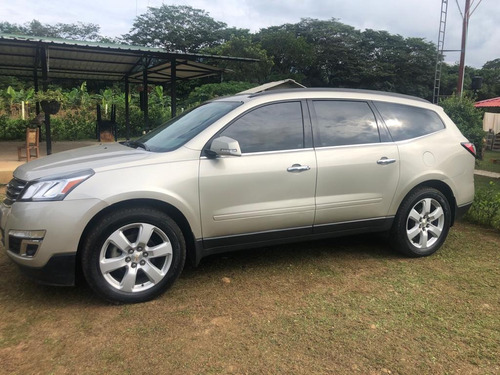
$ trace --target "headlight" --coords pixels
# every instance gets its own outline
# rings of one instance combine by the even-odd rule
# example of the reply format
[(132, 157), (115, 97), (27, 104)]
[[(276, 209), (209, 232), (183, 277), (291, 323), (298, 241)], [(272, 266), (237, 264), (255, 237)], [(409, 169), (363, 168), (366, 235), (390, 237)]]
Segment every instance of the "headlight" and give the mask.
[(60, 176), (55, 176), (41, 179), (30, 182), (28, 184), (20, 195), (17, 201), (55, 201), (62, 200), (76, 187), (94, 174), (94, 170), (85, 170), (68, 175)]

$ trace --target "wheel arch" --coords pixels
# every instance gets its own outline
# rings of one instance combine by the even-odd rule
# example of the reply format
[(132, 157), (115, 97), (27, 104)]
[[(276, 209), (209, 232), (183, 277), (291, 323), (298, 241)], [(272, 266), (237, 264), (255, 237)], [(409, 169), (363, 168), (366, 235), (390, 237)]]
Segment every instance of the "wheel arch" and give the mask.
[(76, 263), (78, 279), (81, 275), (81, 255), (84, 242), (89, 232), (101, 218), (114, 211), (122, 208), (141, 207), (147, 207), (164, 212), (174, 220), (181, 230), (183, 234), (186, 244), (187, 257), (191, 263), (195, 265), (197, 264), (196, 241), (190, 225), (183, 213), (175, 207), (165, 202), (152, 199), (133, 199), (129, 200), (118, 202), (106, 207), (97, 213), (87, 224), (80, 238), (77, 253), (77, 265)]
[(403, 202), (406, 197), (411, 194), (417, 189), (424, 187), (428, 187), (436, 189), (444, 195), (448, 201), (450, 207), (451, 213), (451, 220), (450, 225), (451, 227), (454, 223), (456, 207), (456, 200), (452, 190), (450, 186), (444, 182), (439, 180), (429, 180), (420, 183), (411, 189), (403, 198), (401, 202)]

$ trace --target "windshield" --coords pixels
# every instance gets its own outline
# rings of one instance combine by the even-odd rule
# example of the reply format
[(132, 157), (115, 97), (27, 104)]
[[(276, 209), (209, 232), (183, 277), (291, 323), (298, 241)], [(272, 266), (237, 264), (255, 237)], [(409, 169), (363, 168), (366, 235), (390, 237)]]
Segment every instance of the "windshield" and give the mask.
[(135, 142), (140, 145), (145, 145), (146, 147), (140, 146), (150, 151), (157, 152), (165, 152), (174, 150), (184, 144), (230, 111), (242, 104), (242, 102), (219, 101), (206, 103), (199, 106), (178, 116), (138, 139)]

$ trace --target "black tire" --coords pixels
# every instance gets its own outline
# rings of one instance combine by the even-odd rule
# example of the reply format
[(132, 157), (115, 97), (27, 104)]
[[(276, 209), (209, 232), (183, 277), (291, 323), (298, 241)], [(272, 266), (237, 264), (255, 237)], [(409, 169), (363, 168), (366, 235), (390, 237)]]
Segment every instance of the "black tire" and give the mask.
[(98, 295), (108, 301), (115, 303), (136, 303), (148, 301), (156, 297), (171, 287), (182, 271), (186, 257), (186, 251), (185, 240), (179, 227), (169, 216), (162, 212), (151, 208), (126, 208), (115, 211), (100, 219), (94, 226), (83, 245), (81, 261), (83, 273), (88, 284)]
[(431, 255), (441, 247), (445, 240), (449, 231), (451, 220), (451, 211), (449, 203), (445, 196), (439, 191), (433, 188), (425, 187), (421, 187), (416, 189), (408, 194), (403, 201), (400, 206), (391, 230), (390, 240), (393, 247), (398, 251), (410, 257), (422, 257)]

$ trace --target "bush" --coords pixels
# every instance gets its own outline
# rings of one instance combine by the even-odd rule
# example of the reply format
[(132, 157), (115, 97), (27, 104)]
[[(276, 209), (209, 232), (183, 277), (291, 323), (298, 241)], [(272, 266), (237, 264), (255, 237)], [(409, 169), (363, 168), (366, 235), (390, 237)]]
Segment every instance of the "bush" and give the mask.
[(446, 113), (454, 122), (466, 138), (475, 145), (478, 158), (482, 159), (483, 140), (486, 134), (482, 128), (482, 122), (483, 112), (474, 107), (474, 100), (466, 96), (461, 98), (456, 96), (452, 96), (440, 102), (440, 105)]
[(29, 124), (29, 120), (23, 120), (19, 118), (11, 118), (6, 115), (0, 115), (0, 139), (5, 140), (25, 140), (26, 129)]
[(471, 222), (492, 227), (500, 230), (500, 192), (494, 181), (490, 181), (488, 186), (486, 188), (482, 188), (476, 191), (474, 201), (466, 217)]
[(96, 137), (96, 116), (95, 112), (86, 108), (82, 108), (76, 110), (66, 111), (56, 116), (51, 116), (51, 124), (52, 140), (56, 141), (71, 140), (91, 139)]

